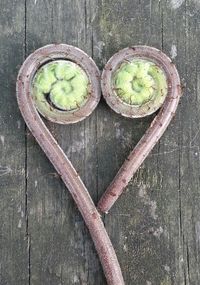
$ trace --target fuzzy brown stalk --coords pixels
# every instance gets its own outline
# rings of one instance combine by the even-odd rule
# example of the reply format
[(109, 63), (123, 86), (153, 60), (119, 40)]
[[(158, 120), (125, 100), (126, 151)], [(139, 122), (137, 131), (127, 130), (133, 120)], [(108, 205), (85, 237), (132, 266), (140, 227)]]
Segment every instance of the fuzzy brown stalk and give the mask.
[[(39, 67), (47, 60), (57, 58), (65, 58), (70, 59), (74, 56), (74, 52), (81, 56), (81, 64), (85, 66), (85, 63), (92, 73), (95, 92), (99, 92), (99, 72), (91, 59), (84, 53), (78, 49), (70, 46), (61, 44), (62, 45), (49, 45), (38, 50), (28, 57), (19, 71), (17, 82), (17, 100), (23, 117), (28, 127), (47, 156), (61, 177), (71, 194), (89, 230), (99, 256), (107, 281), (108, 285), (124, 285), (124, 283), (120, 267), (114, 250), (99, 214), (85, 186), (71, 163), (50, 132), (45, 125), (37, 111), (31, 95), (31, 85), (33, 76)], [(76, 122), (79, 118), (75, 115)], [(71, 115), (71, 120), (74, 120)]]
[[(113, 103), (116, 103), (116, 97), (115, 100), (110, 86), (112, 73), (117, 67), (120, 62), (125, 59), (127, 60), (131, 58), (138, 57), (149, 59), (153, 61), (165, 71), (167, 77), (168, 87), (168, 93), (163, 105), (159, 112), (144, 135), (134, 149), (130, 154), (101, 198), (98, 204), (98, 209), (102, 212), (107, 213), (119, 197), (131, 179), (163, 134), (174, 116), (177, 108), (182, 91), (181, 88), (179, 76), (175, 66), (169, 58), (163, 53), (157, 49), (144, 46), (137, 46), (135, 47), (127, 48), (114, 55), (105, 66), (102, 76), (102, 89), (104, 97), (110, 106), (113, 107)], [(123, 110), (126, 114), (126, 116), (133, 117), (138, 114), (131, 114), (131, 107), (127, 111), (127, 107), (115, 105), (115, 111), (123, 115)]]

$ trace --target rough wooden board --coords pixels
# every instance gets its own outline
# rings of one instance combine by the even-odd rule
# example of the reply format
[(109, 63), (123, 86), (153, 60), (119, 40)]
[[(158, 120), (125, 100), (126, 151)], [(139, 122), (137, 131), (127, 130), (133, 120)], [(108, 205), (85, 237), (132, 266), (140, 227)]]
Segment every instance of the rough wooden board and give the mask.
[[(200, 5), (195, 1), (186, 1), (176, 10), (172, 11), (170, 15), (172, 26), (167, 25), (168, 20), (165, 17), (165, 31), (174, 42), (177, 47), (177, 55), (176, 59), (178, 67), (181, 71), (183, 79), (186, 83), (185, 95), (182, 100), (182, 103), (179, 110), (179, 126), (177, 130), (178, 136), (174, 145), (178, 152), (172, 156), (179, 160), (177, 164), (179, 173), (177, 182), (178, 188), (174, 188), (176, 194), (178, 210), (177, 215), (179, 222), (179, 226), (178, 231), (171, 222), (172, 232), (171, 239), (175, 248), (175, 284), (200, 284), (200, 278), (199, 243), (199, 215), (200, 205), (199, 164), (199, 109), (198, 102), (199, 104), (198, 86), (199, 68), (198, 64), (199, 52), (199, 45), (198, 40), (200, 35), (199, 30), (200, 24), (199, 17)], [(170, 50), (169, 42), (165, 41), (166, 49)], [(174, 211), (176, 205), (172, 205), (170, 213)], [(182, 25), (179, 24), (182, 20)]]
[[(199, 127), (200, 117), (199, 112), (200, 72), (199, 67), (200, 5), (197, 0), (132, 0), (114, 1), (97, 0), (53, 1), (28, 0), (26, 1), (1, 1), (0, 6), (1, 15), (0, 22), (0, 57), (2, 64), (0, 70), (0, 86), (2, 93), (0, 108), (0, 136), (1, 152), (0, 185), (2, 189), (0, 193), (1, 226), (0, 237), (0, 284), (53, 285), (66, 284), (102, 285), (106, 284), (93, 244), (82, 220), (68, 192), (32, 136), (28, 132), (26, 157), (24, 126), (18, 110), (15, 98), (15, 82), (17, 70), (23, 59), (24, 53), (23, 43), (26, 38), (25, 50), (27, 55), (40, 46), (54, 42), (64, 42), (78, 46), (94, 57), (101, 69), (112, 54), (121, 48), (135, 44), (148, 44), (162, 49), (174, 58), (186, 87), (177, 115), (166, 133), (128, 187), (126, 192), (105, 218), (105, 224), (117, 251), (127, 285), (200, 285), (200, 187), (199, 178), (200, 161), (199, 157), (200, 135)], [(142, 120), (131, 120), (122, 118), (110, 110), (102, 100), (97, 110), (85, 121), (73, 126), (60, 126), (46, 122), (81, 175), (96, 203), (126, 156), (148, 126), (152, 117)], [(25, 177), (26, 171), (28, 175), (26, 182)], [(27, 213), (27, 224), (25, 219)]]
[[(153, 228), (156, 224), (149, 213), (149, 204), (151, 204), (152, 215), (154, 215), (152, 202), (146, 197), (143, 202), (138, 197), (138, 190), (134, 183), (128, 187), (128, 192), (120, 198), (118, 202), (106, 218), (106, 226), (111, 236), (117, 251), (124, 275), (126, 284), (144, 284), (148, 281), (147, 274), (150, 273), (158, 275), (159, 271), (158, 263), (158, 259), (154, 252), (158, 250), (158, 245), (154, 243), (154, 236), (148, 234), (149, 230), (153, 231)], [(161, 17), (160, 6), (158, 1), (150, 6), (150, 2), (144, 1), (128, 2), (121, 4), (110, 1), (102, 3), (102, 10), (100, 19), (101, 27), (99, 34), (105, 44), (102, 56), (103, 60), (107, 61), (112, 54), (118, 50), (127, 46), (138, 44), (148, 44), (161, 48), (162, 44)], [(104, 190), (129, 152), (140, 138), (152, 119), (152, 117), (140, 120), (131, 120), (125, 119), (113, 113), (107, 107), (107, 115), (99, 112), (98, 121), (98, 125), (102, 122), (107, 139), (110, 138), (112, 147), (113, 159), (107, 167), (112, 170), (105, 173), (103, 164), (99, 163), (99, 168), (103, 171), (99, 173), (100, 184), (105, 181), (103, 189)], [(150, 181), (146, 168), (148, 163), (140, 172), (138, 181), (143, 181), (145, 186), (145, 179), (152, 185), (154, 180)], [(157, 160), (153, 159), (151, 162), (152, 173), (155, 181), (157, 178), (156, 172), (157, 166)], [(105, 147), (108, 157), (110, 150), (109, 145), (105, 146), (105, 141), (103, 137), (100, 140)], [(107, 123), (103, 123), (105, 118), (112, 117), (107, 121), (114, 122), (114, 128)], [(151, 269), (144, 272), (145, 268), (147, 268), (151, 261)], [(100, 153), (101, 159), (102, 163), (104, 156)], [(152, 269), (156, 263), (155, 270)]]
[[(101, 284), (105, 283), (100, 264), (95, 252), (94, 247), (86, 228), (69, 194), (64, 186), (56, 175), (55, 171), (32, 138), (31, 136), (28, 142), (28, 170), (29, 174), (28, 183), (29, 217), (29, 233), (31, 240), (31, 249), (30, 253), (31, 267), (31, 284)], [(77, 46), (85, 50), (88, 54), (92, 55), (92, 28), (91, 23), (94, 12), (95, 5), (95, 1), (37, 1), (36, 5), (34, 1), (27, 1), (27, 41), (28, 53), (39, 47), (48, 43), (59, 42), (63, 42)], [(93, 198), (97, 201), (97, 183), (96, 166), (97, 162), (96, 149), (96, 115), (94, 112), (93, 115), (85, 121), (73, 126), (61, 126), (48, 123), (49, 127), (56, 137), (64, 150), (70, 158), (89, 189)]]
[[(177, 115), (164, 137), (144, 164), (127, 190), (106, 218), (106, 226), (117, 250), (127, 284), (167, 285), (178, 284), (199, 284), (199, 219), (198, 214), (200, 205), (199, 200), (199, 126), (197, 85), (198, 73), (197, 61), (198, 57), (199, 20), (198, 13), (200, 6), (194, 1), (137, 1), (102, 1), (99, 19), (100, 25), (96, 38), (96, 45), (102, 47), (100, 55), (97, 47), (95, 56), (102, 66), (114, 52), (121, 48), (134, 44), (147, 44), (163, 49), (177, 63), (183, 82), (187, 82), (189, 86), (186, 91)], [(98, 146), (99, 160), (99, 184), (105, 189), (128, 151), (144, 130), (146, 125), (141, 126), (141, 121), (126, 121), (111, 113), (107, 114), (107, 107), (102, 106), (98, 113), (99, 138), (105, 132), (107, 137), (100, 138)], [(191, 98), (193, 103), (188, 107)], [(190, 92), (190, 100), (186, 98)], [(106, 161), (104, 160), (105, 156), (110, 158)], [(110, 145), (112, 145), (112, 150), (110, 153)]]
[(0, 163), (0, 285), (28, 285), (28, 242), (26, 230), (26, 220), (25, 213), (26, 209), (25, 196), (25, 139), (24, 124), (17, 106), (15, 92), (15, 86), (16, 78), (19, 67), (24, 59), (24, 43), (25, 11), (24, 1), (0, 1), (0, 95)]

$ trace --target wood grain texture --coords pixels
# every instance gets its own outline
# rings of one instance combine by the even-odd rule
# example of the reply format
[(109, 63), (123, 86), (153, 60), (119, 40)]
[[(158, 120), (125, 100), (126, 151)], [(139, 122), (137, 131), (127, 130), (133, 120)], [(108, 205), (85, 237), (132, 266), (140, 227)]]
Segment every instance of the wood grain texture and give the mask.
[[(105, 283), (103, 273), (92, 242), (80, 215), (73, 202), (71, 197), (60, 180), (55, 171), (32, 138), (28, 141), (28, 171), (30, 175), (28, 183), (29, 217), (29, 232), (31, 239), (31, 249), (30, 253), (31, 263), (31, 284), (96, 284), (101, 284)], [(74, 45), (81, 48), (92, 56), (92, 28), (91, 24), (95, 2), (77, 1), (38, 1), (35, 6), (34, 1), (27, 1), (27, 45), (29, 53), (39, 46), (54, 42), (62, 42)], [(86, 120), (72, 126), (62, 126), (48, 123), (51, 130), (73, 163), (88, 188), (93, 199), (97, 200), (97, 183), (96, 166), (97, 162), (96, 147), (96, 114), (94, 113)]]
[[(102, 285), (106, 284), (100, 264), (88, 232), (69, 194), (53, 168), (29, 132), (25, 133), (23, 121), (19, 114), (15, 96), (15, 82), (18, 69), (24, 58), (37, 48), (49, 43), (62, 42), (80, 47), (94, 58), (101, 69), (108, 59), (119, 49), (136, 44), (145, 44), (159, 48), (172, 57), (178, 68), (185, 89), (177, 115), (160, 142), (138, 172), (110, 213), (104, 217), (105, 224), (118, 255), (127, 285), (200, 285), (200, 178), (199, 174), (200, 164), (200, 109), (199, 105), (200, 83), (199, 51), (200, 25), (200, 3), (196, 0), (135, 0), (112, 1), (98, 0), (43, 0), (9, 1), (0, 1), (0, 57), (1, 61), (0, 72), (0, 146), (1, 157), (0, 166), (0, 285), (58, 285), (63, 284)], [(125, 119), (111, 111), (102, 100), (95, 112), (86, 120), (72, 126), (61, 126), (46, 122), (49, 127), (79, 172), (91, 195), (96, 203), (114, 176), (125, 158), (149, 125), (153, 116), (143, 119)]]
[(0, 95), (0, 186), (0, 284), (4, 285), (13, 284), (20, 284), (24, 285), (28, 284), (28, 242), (26, 226), (26, 206), (25, 191), (26, 187), (25, 166), (25, 157), (26, 157), (24, 124), (17, 106), (15, 91), (15, 83), (18, 70), (24, 59), (25, 16), (24, 5), (24, 1), (0, 1)]

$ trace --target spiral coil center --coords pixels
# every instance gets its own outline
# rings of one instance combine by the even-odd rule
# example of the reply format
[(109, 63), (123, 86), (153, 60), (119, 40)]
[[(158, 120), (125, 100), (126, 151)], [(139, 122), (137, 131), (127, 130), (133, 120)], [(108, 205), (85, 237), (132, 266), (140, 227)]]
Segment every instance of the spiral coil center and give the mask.
[(122, 101), (130, 105), (136, 105), (140, 106), (145, 104), (157, 97), (161, 96), (165, 96), (167, 92), (167, 80), (164, 71), (153, 62), (143, 59), (133, 59), (135, 60), (123, 62), (114, 74), (113, 79), (113, 88), (117, 96), (119, 96)]
[(46, 64), (39, 69), (36, 74), (33, 80), (33, 93), (37, 100), (46, 99), (53, 107), (63, 111), (68, 111), (75, 110), (79, 108), (85, 103), (88, 97), (88, 85), (89, 81), (87, 76), (85, 72), (76, 64), (70, 61), (62, 60), (57, 60)]

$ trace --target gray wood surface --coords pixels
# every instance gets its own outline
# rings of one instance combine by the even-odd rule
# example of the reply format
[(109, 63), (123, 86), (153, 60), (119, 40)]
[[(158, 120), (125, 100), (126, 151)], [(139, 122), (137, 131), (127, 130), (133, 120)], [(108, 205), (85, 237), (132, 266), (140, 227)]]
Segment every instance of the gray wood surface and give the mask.
[[(66, 188), (26, 127), (18, 109), (15, 94), (15, 83), (18, 70), (26, 56), (38, 48), (49, 43), (68, 43), (79, 47), (93, 57), (100, 69), (117, 50), (130, 45), (143, 44), (158, 47), (172, 57), (178, 68), (185, 90), (176, 117), (159, 143), (137, 173), (125, 192), (109, 214), (104, 217), (104, 222), (116, 250), (127, 285), (200, 285), (200, 180), (200, 68), (199, 64), (200, 36), (200, 0), (106, 0), (0, 0), (0, 171), (0, 285), (69, 285), (73, 284), (90, 285), (104, 285), (106, 282), (92, 242), (83, 221)], [(79, 172), (91, 195), (96, 203), (116, 173), (126, 156), (138, 141), (151, 122), (153, 116), (144, 119), (134, 120), (126, 119), (116, 114), (101, 100), (97, 109), (87, 120), (72, 126), (62, 126), (47, 122), (48, 126)]]

